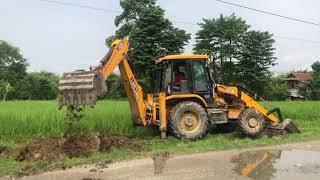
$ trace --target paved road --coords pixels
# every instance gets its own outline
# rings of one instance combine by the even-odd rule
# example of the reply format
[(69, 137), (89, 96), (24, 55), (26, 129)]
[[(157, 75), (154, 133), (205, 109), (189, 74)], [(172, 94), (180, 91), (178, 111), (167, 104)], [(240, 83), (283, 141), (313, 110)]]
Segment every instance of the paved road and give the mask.
[(152, 157), (141, 159), (112, 163), (104, 162), (100, 164), (77, 167), (65, 170), (61, 170), (49, 172), (33, 176), (22, 177), (22, 179), (31, 180), (53, 180), (57, 179), (62, 180), (73, 179), (78, 180), (85, 179), (89, 180), (98, 179), (104, 180), (105, 179), (171, 179), (217, 179), (221, 180), (226, 179), (291, 179), (311, 179), (320, 180), (320, 141), (308, 142), (284, 145), (280, 145), (258, 148), (235, 150), (220, 151), (203, 153), (180, 155), (172, 155), (162, 154)]

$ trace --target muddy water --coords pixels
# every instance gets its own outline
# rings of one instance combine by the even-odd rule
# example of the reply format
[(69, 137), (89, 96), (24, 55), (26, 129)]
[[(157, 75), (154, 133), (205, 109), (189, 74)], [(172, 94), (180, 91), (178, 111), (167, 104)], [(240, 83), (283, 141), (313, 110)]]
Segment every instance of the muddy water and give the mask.
[(302, 179), (306, 180), (311, 179), (320, 179), (320, 152), (313, 151), (299, 150), (260, 150), (258, 151), (247, 151), (236, 155), (231, 158), (231, 162), (235, 164), (234, 170), (237, 174), (255, 179), (263, 180)]
[(163, 173), (164, 168), (166, 164), (166, 162), (169, 157), (169, 153), (165, 152), (164, 153), (160, 153), (156, 154), (153, 156), (152, 155), (152, 159), (154, 162), (154, 174), (159, 174)]

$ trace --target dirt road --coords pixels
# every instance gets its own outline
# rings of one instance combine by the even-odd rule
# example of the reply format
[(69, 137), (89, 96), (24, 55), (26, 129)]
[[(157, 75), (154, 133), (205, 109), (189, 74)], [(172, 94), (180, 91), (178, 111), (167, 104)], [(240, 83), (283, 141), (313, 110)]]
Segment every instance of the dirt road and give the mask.
[(31, 180), (44, 180), (57, 179), (61, 180), (68, 179), (73, 179), (77, 180), (82, 179), (150, 179), (231, 179), (295, 179), (320, 179), (320, 141), (308, 142), (284, 145), (279, 145), (260, 148), (221, 151), (193, 154), (180, 155), (160, 154), (148, 158), (112, 163), (109, 161), (103, 161), (99, 164), (70, 168), (72, 169), (54, 171), (32, 176), (22, 177), (22, 179)]

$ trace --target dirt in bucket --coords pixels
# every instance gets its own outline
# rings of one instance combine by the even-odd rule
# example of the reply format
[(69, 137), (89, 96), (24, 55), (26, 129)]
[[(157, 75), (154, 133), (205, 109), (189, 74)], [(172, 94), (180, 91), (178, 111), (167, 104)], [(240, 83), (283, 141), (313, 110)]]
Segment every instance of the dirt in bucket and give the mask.
[(143, 150), (143, 146), (140, 144), (136, 143), (129, 138), (124, 136), (112, 135), (105, 135), (103, 134), (99, 136), (101, 142), (100, 145), (100, 151), (108, 151), (111, 147), (122, 148), (123, 148), (135, 151), (139, 151)]
[(82, 135), (65, 138), (64, 137), (58, 138), (35, 139), (31, 141), (24, 147), (17, 150), (15, 156), (18, 161), (23, 161), (47, 160), (51, 161), (66, 155), (71, 158), (73, 157), (86, 156), (96, 152), (102, 152), (110, 150), (112, 147), (119, 148), (123, 148), (134, 151), (139, 151), (143, 149), (142, 145), (135, 142), (131, 139), (127, 137), (119, 135), (111, 135), (96, 133), (87, 133)]

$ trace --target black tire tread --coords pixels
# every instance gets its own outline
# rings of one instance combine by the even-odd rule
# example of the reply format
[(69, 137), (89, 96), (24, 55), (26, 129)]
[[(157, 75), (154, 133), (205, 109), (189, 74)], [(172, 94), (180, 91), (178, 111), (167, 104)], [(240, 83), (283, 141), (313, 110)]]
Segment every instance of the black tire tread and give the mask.
[[(264, 117), (260, 112), (255, 109), (250, 108), (246, 108), (248, 109), (243, 110), (240, 115), (239, 117), (238, 124), (241, 131), (243, 133), (248, 136), (253, 137), (255, 137), (261, 134), (265, 129), (267, 124)], [(253, 115), (259, 122), (259, 126), (260, 126), (257, 131), (253, 131), (247, 127), (246, 123), (248, 118), (252, 117)]]

